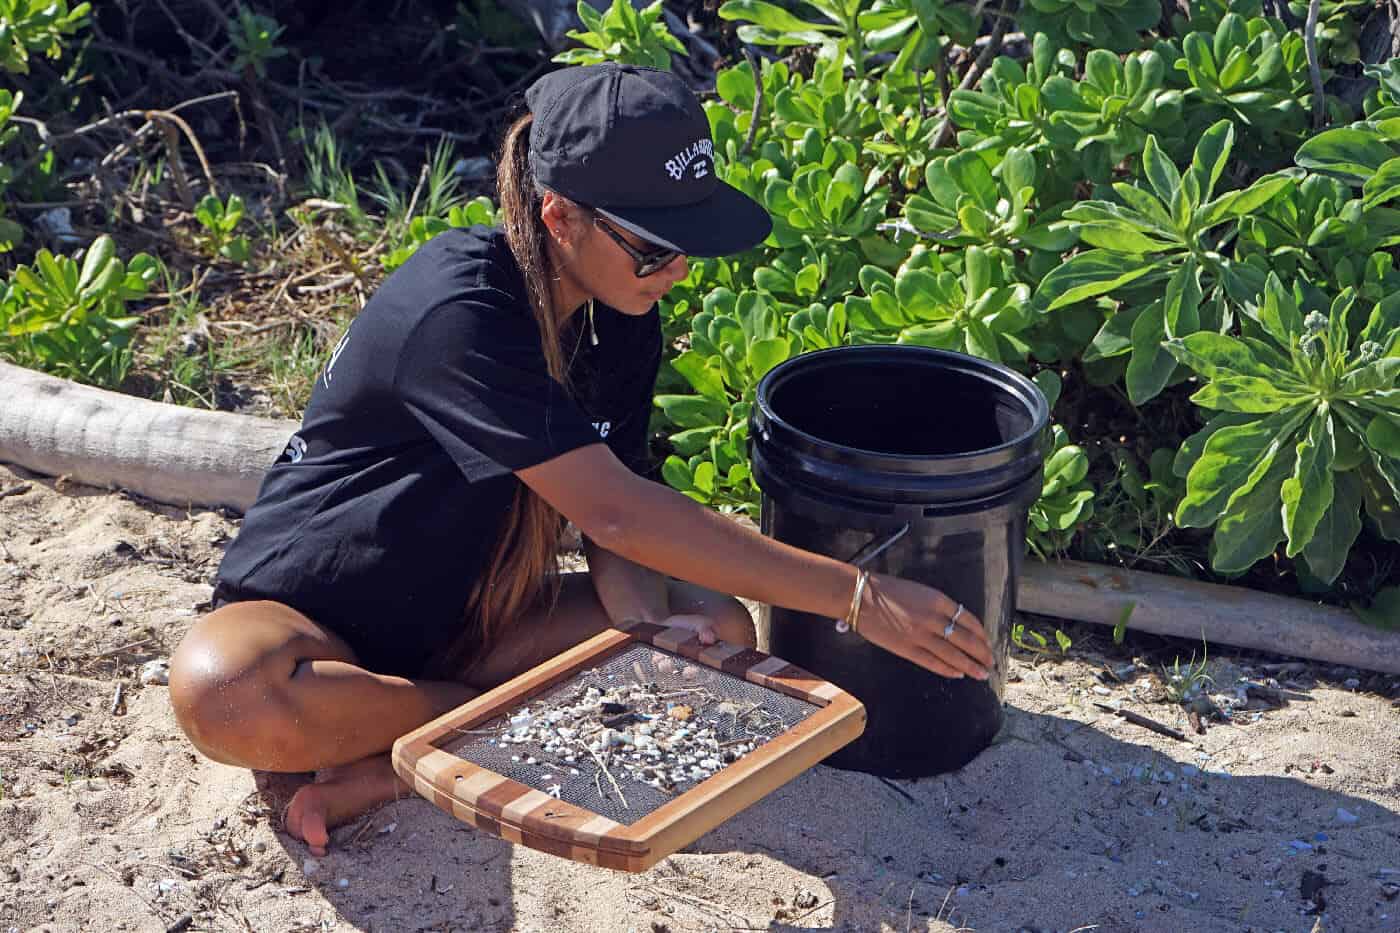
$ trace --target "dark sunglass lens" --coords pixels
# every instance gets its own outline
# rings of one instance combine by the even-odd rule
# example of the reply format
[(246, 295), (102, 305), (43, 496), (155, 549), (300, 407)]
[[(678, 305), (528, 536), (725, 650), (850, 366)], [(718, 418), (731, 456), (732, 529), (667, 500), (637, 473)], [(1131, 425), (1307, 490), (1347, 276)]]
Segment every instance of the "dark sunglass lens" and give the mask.
[(661, 253), (649, 256), (639, 261), (639, 267), (637, 271), (638, 277), (645, 277), (656, 273), (667, 267), (679, 255), (677, 252), (668, 250)]

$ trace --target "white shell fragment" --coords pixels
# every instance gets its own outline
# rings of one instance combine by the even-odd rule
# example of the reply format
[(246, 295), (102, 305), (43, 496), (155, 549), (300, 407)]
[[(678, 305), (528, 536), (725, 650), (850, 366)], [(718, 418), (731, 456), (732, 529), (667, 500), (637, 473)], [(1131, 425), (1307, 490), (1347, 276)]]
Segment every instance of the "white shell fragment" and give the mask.
[(169, 679), (169, 662), (165, 659), (158, 659), (144, 663), (139, 672), (139, 682), (144, 685), (168, 685)]

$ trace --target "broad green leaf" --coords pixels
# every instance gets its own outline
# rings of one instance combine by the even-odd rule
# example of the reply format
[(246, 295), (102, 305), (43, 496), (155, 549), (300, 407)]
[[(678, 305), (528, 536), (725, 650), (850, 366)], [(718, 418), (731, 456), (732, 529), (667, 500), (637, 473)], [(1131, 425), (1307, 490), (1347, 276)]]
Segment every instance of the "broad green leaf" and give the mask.
[(1247, 345), (1237, 338), (1213, 332), (1198, 332), (1181, 339), (1170, 341), (1169, 348), (1179, 361), (1207, 379), (1213, 379), (1223, 375), (1254, 376), (1268, 379), (1277, 377), (1275, 371), (1259, 360)]
[(694, 487), (704, 493), (713, 494), (715, 490), (716, 468), (714, 463), (707, 460), (696, 466), (692, 478)]
[(1366, 428), (1366, 441), (1368, 446), (1383, 456), (1394, 459), (1400, 459), (1400, 414), (1379, 414), (1372, 419)]
[(747, 356), (749, 365), (756, 379), (760, 378), (771, 369), (788, 358), (791, 351), (791, 345), (786, 338), (774, 337), (756, 341), (749, 346)]
[(684, 430), (671, 435), (668, 439), (675, 451), (682, 456), (688, 457), (696, 454), (709, 447), (712, 440), (722, 432), (723, 428), (719, 426), (712, 426)]
[(1352, 185), (1362, 185), (1372, 177), (1378, 169), (1397, 154), (1395, 149), (1381, 138), (1380, 134), (1373, 128), (1344, 127), (1326, 131), (1305, 141), (1296, 153), (1295, 162), (1301, 167), (1332, 176)]
[(655, 395), (654, 404), (663, 410), (669, 420), (681, 428), (698, 428), (724, 424), (727, 417), (727, 406), (721, 402), (700, 396), (680, 395)]
[(1142, 161), (1144, 172), (1158, 197), (1165, 205), (1172, 205), (1176, 202), (1181, 184), (1179, 172), (1171, 161), (1160, 149), (1154, 136), (1149, 136), (1143, 152)]
[(1192, 161), (1191, 171), (1195, 176), (1200, 198), (1205, 200), (1209, 199), (1228, 161), (1234, 140), (1234, 128), (1230, 120), (1221, 120), (1210, 127), (1202, 136), (1196, 146)]
[(1343, 569), (1346, 559), (1361, 529), (1362, 486), (1357, 472), (1342, 472), (1333, 475), (1334, 493), (1331, 505), (1315, 527), (1313, 535), (1303, 548), (1301, 554), (1311, 573), (1325, 583), (1332, 584)]
[(672, 365), (701, 396), (723, 403), (728, 403), (728, 397), (724, 387), (721, 364), (715, 358), (705, 356), (693, 350), (687, 350), (672, 361)]
[(1330, 412), (1323, 406), (1313, 416), (1303, 439), (1297, 446), (1294, 474), (1282, 484), (1283, 521), (1288, 544), (1286, 554), (1295, 557), (1311, 539), (1319, 522), (1332, 504), (1334, 490), (1332, 465), (1335, 454), (1334, 429)]
[(1202, 209), (1199, 223), (1202, 228), (1210, 227), (1232, 217), (1243, 217), (1254, 213), (1271, 201), (1282, 191), (1296, 184), (1297, 178), (1287, 170), (1261, 177), (1245, 189), (1225, 193)]
[(1101, 248), (1079, 254), (1055, 269), (1043, 279), (1036, 293), (1036, 303), (1050, 311), (1098, 295), (1105, 294), (1160, 270), (1165, 260), (1148, 262), (1142, 257), (1118, 254)]
[[(1242, 424), (1220, 426), (1210, 434), (1203, 451), (1187, 474), (1187, 492), (1177, 511), (1177, 523), (1183, 527), (1206, 527), (1215, 522), (1235, 494), (1251, 480), (1263, 466), (1266, 470), (1308, 413), (1281, 412), (1266, 418)], [(1279, 513), (1277, 500), (1270, 508), (1275, 513)]]
[(1125, 380), (1129, 398), (1136, 405), (1141, 405), (1157, 396), (1169, 381), (1176, 367), (1176, 362), (1171, 353), (1163, 346), (1164, 310), (1162, 301), (1156, 301), (1143, 310), (1132, 326), (1132, 354), (1126, 372)]
[(668, 485), (677, 490), (683, 492), (689, 491), (694, 489), (691, 471), (686, 461), (675, 455), (670, 455), (662, 465), (662, 475)]
[(1195, 333), (1200, 327), (1200, 304), (1203, 296), (1199, 281), (1199, 268), (1195, 255), (1189, 255), (1168, 281), (1164, 306), (1164, 320), (1166, 337), (1172, 338)]
[(1291, 472), (1293, 459), (1292, 450), (1284, 450), (1276, 457), (1271, 465), (1247, 492), (1232, 499), (1224, 514), (1217, 523), (1211, 543), (1211, 564), (1218, 572), (1229, 574), (1242, 573), (1273, 552), (1285, 536), (1279, 503), (1281, 487)]
[(1132, 348), (1132, 328), (1141, 312), (1142, 308), (1121, 309), (1110, 315), (1092, 339), (1090, 346), (1084, 353), (1083, 358), (1085, 362), (1111, 358), (1129, 352)]
[(1192, 395), (1191, 400), (1202, 407), (1218, 410), (1251, 413), (1269, 413), (1297, 405), (1306, 399), (1302, 390), (1276, 384), (1263, 377), (1222, 375), (1218, 377)]
[(719, 7), (718, 14), (721, 19), (745, 21), (755, 24), (750, 27), (740, 27), (744, 32), (781, 44), (819, 43), (828, 39), (827, 34), (841, 31), (833, 24), (815, 23), (802, 20), (777, 5), (759, 0), (728, 0)]
[(1372, 177), (1366, 179), (1363, 185), (1363, 206), (1368, 209), (1391, 201), (1400, 196), (1400, 158), (1392, 158), (1381, 165)]

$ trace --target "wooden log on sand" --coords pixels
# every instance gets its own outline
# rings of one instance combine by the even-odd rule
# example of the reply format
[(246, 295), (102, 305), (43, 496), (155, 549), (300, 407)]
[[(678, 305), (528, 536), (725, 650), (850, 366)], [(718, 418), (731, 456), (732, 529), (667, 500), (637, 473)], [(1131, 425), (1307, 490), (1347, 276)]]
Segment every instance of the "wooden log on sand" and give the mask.
[(123, 489), (160, 502), (178, 505), (226, 506), (244, 512), (254, 501), (262, 476), (298, 427), (298, 423), (200, 410), (150, 401), (78, 384), (0, 362), (0, 460), (41, 474), (63, 476), (88, 485)]
[(1042, 563), (1028, 559), (1024, 563), (1018, 590), (1017, 608), (1030, 613), (1114, 626), (1119, 623), (1127, 606), (1133, 606), (1127, 625), (1134, 630), (1253, 649), (1377, 671), (1400, 673), (1400, 635), (1365, 625), (1347, 610), (1241, 588), (1073, 561)]
[[(43, 474), (67, 477), (88, 485), (124, 489), (157, 501), (178, 505), (226, 506), (243, 512), (253, 503), (262, 475), (298, 427), (298, 423), (184, 408), (82, 386), (0, 362), (0, 460)], [(1116, 626), (1126, 606), (1135, 604), (1127, 626), (1138, 630), (1400, 674), (1400, 636), (1363, 625), (1345, 610), (1248, 590), (1078, 562), (1041, 563), (1027, 559), (1019, 586), (1018, 606), (1026, 612)]]

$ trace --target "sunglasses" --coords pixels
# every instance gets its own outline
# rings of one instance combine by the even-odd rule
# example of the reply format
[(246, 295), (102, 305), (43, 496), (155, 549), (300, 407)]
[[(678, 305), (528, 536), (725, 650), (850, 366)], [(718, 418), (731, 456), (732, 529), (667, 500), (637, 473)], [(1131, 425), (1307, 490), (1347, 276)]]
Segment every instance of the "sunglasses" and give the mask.
[(650, 276), (662, 270), (674, 261), (677, 256), (681, 255), (680, 251), (661, 246), (645, 254), (629, 243), (620, 232), (594, 211), (593, 216), (594, 223), (617, 243), (635, 262), (635, 275), (639, 278)]

